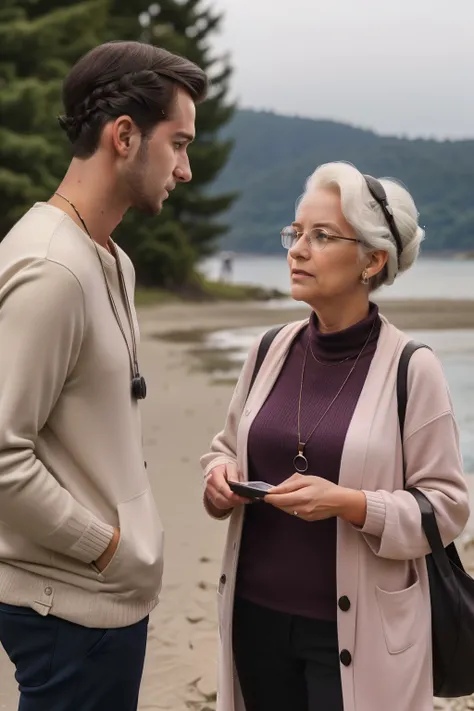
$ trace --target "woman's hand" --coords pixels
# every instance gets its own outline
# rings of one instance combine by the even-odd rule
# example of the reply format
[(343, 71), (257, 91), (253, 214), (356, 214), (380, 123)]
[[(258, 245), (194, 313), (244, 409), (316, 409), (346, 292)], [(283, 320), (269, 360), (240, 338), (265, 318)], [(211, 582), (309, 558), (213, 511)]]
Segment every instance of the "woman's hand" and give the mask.
[(228, 484), (228, 480), (235, 481), (239, 481), (236, 464), (226, 464), (217, 466), (211, 470), (207, 477), (206, 482), (205, 495), (208, 501), (217, 512), (217, 515), (227, 512), (238, 505), (250, 503), (248, 499), (243, 498), (233, 493)]
[(304, 475), (296, 473), (281, 484), (273, 488), (264, 498), (265, 502), (274, 506), (291, 515), (296, 515), (303, 520), (310, 521), (322, 520), (337, 516), (358, 526), (363, 526), (366, 516), (366, 499), (363, 492), (344, 488), (320, 477)]

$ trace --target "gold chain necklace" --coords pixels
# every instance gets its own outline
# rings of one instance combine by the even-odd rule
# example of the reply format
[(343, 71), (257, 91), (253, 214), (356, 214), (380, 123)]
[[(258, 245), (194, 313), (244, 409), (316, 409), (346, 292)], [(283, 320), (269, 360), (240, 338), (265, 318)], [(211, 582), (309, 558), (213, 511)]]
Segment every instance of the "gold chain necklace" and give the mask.
[(301, 434), (301, 412), (302, 396), (307, 357), (310, 344), (310, 336), (309, 334), (304, 356), (301, 379), (299, 397), (297, 422), (298, 432), (298, 452), (293, 459), (293, 463), (296, 471), (303, 474), (308, 470), (309, 466), (308, 461), (304, 453), (305, 448), (314, 433), (339, 396), (355, 369), (360, 358), (371, 338), (375, 325), (375, 319), (369, 334), (363, 346), (349, 372), (338, 391), (309, 434), (305, 441), (302, 441)]
[(345, 362), (346, 362), (351, 359), (352, 356), (349, 356), (341, 360), (334, 363), (326, 363), (322, 361), (315, 356), (309, 339), (309, 348), (311, 355), (316, 362), (321, 365), (325, 367), (334, 367), (340, 365)]

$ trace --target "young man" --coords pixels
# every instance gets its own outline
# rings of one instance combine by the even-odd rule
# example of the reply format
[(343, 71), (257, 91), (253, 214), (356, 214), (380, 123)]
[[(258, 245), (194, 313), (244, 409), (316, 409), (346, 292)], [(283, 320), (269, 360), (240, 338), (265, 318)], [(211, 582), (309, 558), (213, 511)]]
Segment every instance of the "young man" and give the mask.
[(72, 144), (73, 158), (66, 176), (49, 202), (33, 205), (0, 244), (0, 640), (16, 669), (23, 711), (132, 711), (136, 709), (146, 643), (148, 614), (156, 606), (162, 578), (162, 529), (145, 472), (138, 401), (147, 394), (137, 357), (138, 330), (133, 302), (134, 272), (131, 262), (109, 237), (130, 206), (156, 215), (177, 183), (192, 180), (186, 148), (194, 136), (195, 105), (206, 96), (207, 76), (193, 63), (150, 45), (120, 41), (96, 47), (73, 67), (62, 88), (65, 112), (60, 121)]

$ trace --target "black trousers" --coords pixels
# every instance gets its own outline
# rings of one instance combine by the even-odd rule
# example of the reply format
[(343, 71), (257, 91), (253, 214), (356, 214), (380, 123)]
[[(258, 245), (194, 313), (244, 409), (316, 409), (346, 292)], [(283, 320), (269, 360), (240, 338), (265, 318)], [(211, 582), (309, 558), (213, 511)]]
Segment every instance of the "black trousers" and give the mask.
[(343, 711), (337, 632), (337, 622), (317, 620), (277, 612), (236, 597), (233, 624), (233, 648), (236, 667), (247, 711)]
[(116, 629), (99, 629), (82, 627), (49, 615), (44, 618), (31, 609), (0, 604), (0, 641), (16, 668), (15, 676), (20, 690), (19, 711), (136, 711), (146, 646), (148, 618), (128, 627)]

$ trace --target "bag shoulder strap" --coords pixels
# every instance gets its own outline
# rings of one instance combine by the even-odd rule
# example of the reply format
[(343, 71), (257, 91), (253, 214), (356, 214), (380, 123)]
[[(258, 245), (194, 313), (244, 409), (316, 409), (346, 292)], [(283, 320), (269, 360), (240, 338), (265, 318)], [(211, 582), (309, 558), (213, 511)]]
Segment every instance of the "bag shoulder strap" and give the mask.
[(275, 338), (285, 325), (283, 324), (274, 327), (265, 333), (260, 342), (253, 372), (248, 391), (249, 395), (259, 371), (264, 361), (270, 347)]
[(402, 442), (403, 443), (404, 430), (406, 411), (408, 399), (408, 388), (407, 384), (408, 378), (408, 368), (411, 357), (419, 348), (427, 348), (431, 350), (428, 346), (422, 343), (414, 341), (409, 341), (405, 346), (401, 354), (399, 361), (397, 375), (397, 391), (398, 413), (399, 423)]
[(426, 537), (430, 545), (432, 555), (437, 560), (438, 564), (445, 572), (449, 576), (449, 563), (445, 548), (441, 537), (436, 518), (432, 505), (428, 498), (417, 488), (407, 489), (414, 497), (417, 502), (421, 512), (422, 527)]
[[(445, 573), (449, 574), (449, 563), (440, 534), (433, 508), (428, 498), (419, 489), (413, 488), (408, 490), (415, 498), (419, 506), (421, 513), (423, 530), (430, 545), (432, 553)], [(407, 384), (408, 376), (408, 368), (411, 357), (419, 348), (430, 348), (427, 345), (413, 341), (409, 341), (404, 348), (400, 357), (397, 374), (397, 389), (398, 411), (399, 423), (403, 447), (403, 439), (405, 418), (408, 399), (408, 388)]]

